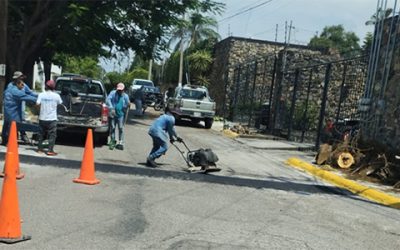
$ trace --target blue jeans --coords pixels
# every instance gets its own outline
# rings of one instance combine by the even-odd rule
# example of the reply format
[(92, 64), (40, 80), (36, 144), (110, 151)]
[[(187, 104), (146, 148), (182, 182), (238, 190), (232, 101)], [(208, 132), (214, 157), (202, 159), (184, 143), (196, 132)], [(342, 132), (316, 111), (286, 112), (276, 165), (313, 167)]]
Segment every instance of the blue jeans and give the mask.
[(150, 158), (154, 160), (155, 159), (159, 158), (161, 155), (165, 154), (168, 149), (168, 142), (163, 140), (160, 138), (156, 136), (150, 135), (152, 137), (153, 143), (153, 147), (149, 155)]
[(116, 139), (115, 135), (116, 131), (116, 128), (118, 128), (118, 132), (119, 144), (123, 145), (124, 137), (124, 116), (120, 117), (116, 117), (116, 116), (112, 118), (110, 116), (110, 133), (111, 141), (115, 141)]
[(142, 100), (140, 99), (136, 99), (134, 100), (135, 106), (135, 115), (140, 116), (144, 115), (143, 114), (143, 109)]

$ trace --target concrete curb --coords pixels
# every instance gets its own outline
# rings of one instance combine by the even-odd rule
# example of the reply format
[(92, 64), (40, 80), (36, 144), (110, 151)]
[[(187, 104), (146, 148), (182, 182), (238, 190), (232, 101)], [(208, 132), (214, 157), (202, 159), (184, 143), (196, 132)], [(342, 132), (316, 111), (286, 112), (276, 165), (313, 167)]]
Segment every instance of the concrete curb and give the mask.
[(297, 158), (289, 158), (285, 163), (294, 167), (308, 172), (315, 176), (320, 178), (339, 187), (346, 189), (355, 194), (361, 196), (377, 203), (385, 205), (394, 208), (400, 209), (400, 198), (396, 197), (374, 189), (357, 183), (339, 176), (331, 172), (324, 170), (320, 169), (313, 165), (303, 161)]

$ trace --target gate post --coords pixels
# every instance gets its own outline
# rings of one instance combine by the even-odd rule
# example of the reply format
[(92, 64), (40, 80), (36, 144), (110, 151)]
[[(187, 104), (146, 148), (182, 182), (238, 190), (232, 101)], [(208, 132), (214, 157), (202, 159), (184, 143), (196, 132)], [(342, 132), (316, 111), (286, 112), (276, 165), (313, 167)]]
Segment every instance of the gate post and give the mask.
[(325, 76), (323, 93), (321, 106), (320, 111), (319, 121), (318, 126), (316, 143), (315, 145), (317, 151), (319, 149), (321, 132), (322, 130), (324, 120), (326, 105), (328, 90), (331, 72), (332, 63), (328, 63), (327, 66)]
[(295, 75), (294, 85), (292, 98), (291, 102), (291, 106), (290, 110), (289, 119), (288, 129), (287, 140), (290, 140), (293, 124), (293, 118), (295, 107), (297, 90), (298, 88), (298, 80), (300, 72), (299, 68), (296, 68)]

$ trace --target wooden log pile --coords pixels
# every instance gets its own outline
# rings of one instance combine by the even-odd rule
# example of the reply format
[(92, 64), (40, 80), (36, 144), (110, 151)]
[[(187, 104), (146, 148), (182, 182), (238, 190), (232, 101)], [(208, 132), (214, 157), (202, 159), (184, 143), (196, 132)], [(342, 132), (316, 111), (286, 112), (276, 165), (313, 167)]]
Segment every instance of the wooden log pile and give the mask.
[(372, 142), (362, 142), (359, 135), (351, 139), (348, 137), (342, 141), (330, 144), (326, 143), (321, 145), (314, 161), (319, 165), (323, 165), (326, 164), (339, 169), (356, 178), (384, 184), (391, 185), (395, 188), (400, 188), (400, 156), (396, 156), (394, 153), (386, 151), (383, 147)]

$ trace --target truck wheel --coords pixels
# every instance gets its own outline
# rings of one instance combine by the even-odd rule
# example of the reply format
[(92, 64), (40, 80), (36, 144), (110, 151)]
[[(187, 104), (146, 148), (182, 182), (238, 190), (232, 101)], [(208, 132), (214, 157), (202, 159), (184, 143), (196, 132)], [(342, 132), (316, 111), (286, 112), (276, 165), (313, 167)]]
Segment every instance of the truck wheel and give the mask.
[(211, 118), (207, 118), (204, 120), (205, 126), (206, 129), (210, 129), (211, 128), (213, 123), (213, 119)]

